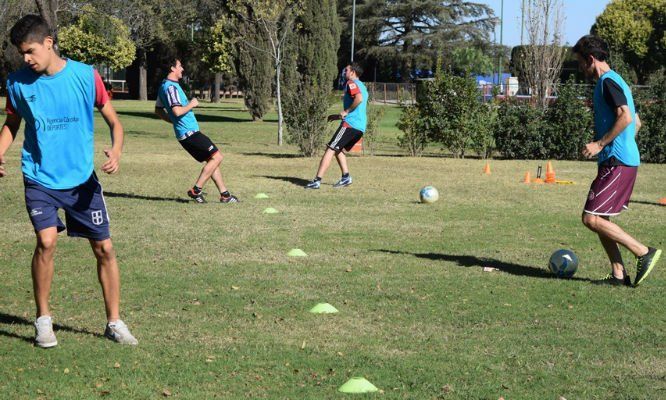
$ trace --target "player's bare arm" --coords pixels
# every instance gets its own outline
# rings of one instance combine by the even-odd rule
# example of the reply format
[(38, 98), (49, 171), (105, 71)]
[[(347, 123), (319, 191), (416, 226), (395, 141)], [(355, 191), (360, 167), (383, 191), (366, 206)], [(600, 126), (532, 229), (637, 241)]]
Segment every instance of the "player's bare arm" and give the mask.
[(363, 97), (362, 93), (357, 93), (354, 97), (353, 103), (351, 105), (348, 109), (344, 110), (339, 114), (341, 119), (343, 119), (349, 114), (355, 110), (363, 101)]
[(588, 143), (583, 149), (582, 153), (585, 157), (590, 158), (598, 154), (604, 147), (615, 139), (632, 121), (631, 113), (627, 105), (624, 105), (616, 109), (616, 120), (611, 130), (604, 135), (600, 140)]
[(0, 177), (4, 177), (6, 175), (4, 155), (9, 148), (13, 142), (18, 132), (20, 125), (21, 121), (21, 117), (17, 114), (8, 114), (0, 132)]
[(102, 166), (103, 171), (108, 174), (113, 174), (117, 172), (119, 168), (120, 158), (122, 153), (124, 138), (124, 130), (113, 107), (109, 101), (100, 110), (100, 111), (111, 132), (112, 147), (109, 149), (105, 149), (104, 152), (108, 159)]
[(640, 118), (638, 114), (634, 114), (636, 115), (636, 124), (635, 133), (637, 134), (640, 129), (642, 126), (642, 124)]
[(187, 113), (199, 105), (198, 99), (195, 97), (190, 100), (190, 102), (185, 106), (173, 106), (172, 109), (175, 116), (179, 117), (186, 114)]

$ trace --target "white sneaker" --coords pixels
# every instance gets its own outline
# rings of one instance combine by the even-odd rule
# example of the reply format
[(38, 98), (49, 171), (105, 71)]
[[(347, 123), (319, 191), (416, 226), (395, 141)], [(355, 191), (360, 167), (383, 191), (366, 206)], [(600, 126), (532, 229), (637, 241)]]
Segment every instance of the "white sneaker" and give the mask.
[(57, 345), (57, 340), (53, 331), (52, 319), (51, 316), (40, 316), (34, 323), (36, 333), (35, 336), (35, 345), (42, 348), (49, 348), (53, 347)]
[(118, 320), (112, 323), (107, 323), (104, 335), (111, 340), (121, 344), (133, 345), (137, 345), (138, 341), (130, 332), (128, 328), (122, 320)]

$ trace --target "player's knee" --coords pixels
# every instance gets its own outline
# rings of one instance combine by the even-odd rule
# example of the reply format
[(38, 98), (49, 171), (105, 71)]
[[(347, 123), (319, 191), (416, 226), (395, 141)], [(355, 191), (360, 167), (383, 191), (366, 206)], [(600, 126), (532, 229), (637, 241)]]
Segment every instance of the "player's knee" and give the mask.
[(598, 224), (598, 216), (587, 213), (583, 213), (582, 218), (582, 222), (585, 226), (591, 230), (596, 231)]
[(57, 237), (39, 237), (37, 241), (37, 250), (42, 253), (50, 253), (54, 252), (56, 247)]
[(93, 251), (98, 259), (111, 259), (115, 257), (115, 251), (112, 244), (111, 240), (106, 240), (102, 241), (98, 241), (93, 243)]
[(224, 157), (221, 152), (217, 151), (219, 152), (214, 153), (209, 160), (209, 164), (210, 163), (218, 165), (221, 163)]

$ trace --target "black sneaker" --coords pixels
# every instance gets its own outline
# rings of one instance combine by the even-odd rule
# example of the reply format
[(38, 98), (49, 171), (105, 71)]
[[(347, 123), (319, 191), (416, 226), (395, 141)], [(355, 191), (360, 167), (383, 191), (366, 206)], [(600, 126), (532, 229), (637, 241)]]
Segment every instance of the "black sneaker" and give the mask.
[(637, 270), (636, 279), (633, 286), (638, 286), (650, 273), (658, 261), (661, 255), (662, 250), (648, 247), (648, 253), (643, 256), (637, 258)]
[(196, 202), (202, 204), (202, 203), (206, 203), (206, 201), (203, 195), (203, 192), (198, 193), (195, 193), (193, 189), (189, 189), (187, 193), (188, 196)]
[(221, 196), (220, 198), (220, 202), (223, 203), (238, 203), (239, 201), (237, 197), (233, 195), (228, 195), (230, 196)]
[(599, 285), (622, 286), (631, 286), (631, 280), (629, 275), (625, 274), (624, 279), (620, 279), (615, 277), (612, 273), (609, 273), (604, 279), (592, 281), (593, 284)]

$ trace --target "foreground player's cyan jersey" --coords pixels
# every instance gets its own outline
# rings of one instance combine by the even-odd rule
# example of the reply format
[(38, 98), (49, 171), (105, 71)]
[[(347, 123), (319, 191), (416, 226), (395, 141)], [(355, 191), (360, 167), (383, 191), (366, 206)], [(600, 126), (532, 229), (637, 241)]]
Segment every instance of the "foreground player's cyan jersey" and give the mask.
[(101, 79), (92, 66), (67, 59), (65, 67), (53, 76), (38, 74), (26, 67), (10, 75), (7, 83), (9, 104), (23, 119), (25, 123), (25, 138), (22, 153), (22, 169), (24, 176), (48, 188), (55, 189), (68, 189), (78, 186), (89, 179), (94, 169), (93, 109), (96, 105), (100, 107), (107, 101), (99, 104), (99, 99), (104, 98), (102, 93), (96, 93), (96, 79)]
[(610, 143), (606, 145), (598, 155), (598, 163), (601, 164), (610, 158), (614, 157), (623, 164), (627, 166), (638, 166), (640, 163), (640, 156), (635, 138), (636, 130), (636, 115), (633, 97), (629, 87), (619, 74), (611, 70), (600, 77), (595, 88), (594, 96), (595, 135), (594, 140), (599, 140), (609, 131), (610, 131), (616, 120), (616, 110), (611, 109), (604, 99), (603, 88), (603, 81), (606, 79), (611, 79), (620, 86), (627, 100), (627, 104), (631, 114), (632, 122)]

